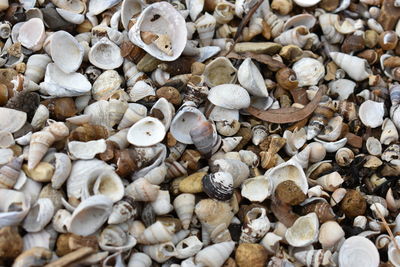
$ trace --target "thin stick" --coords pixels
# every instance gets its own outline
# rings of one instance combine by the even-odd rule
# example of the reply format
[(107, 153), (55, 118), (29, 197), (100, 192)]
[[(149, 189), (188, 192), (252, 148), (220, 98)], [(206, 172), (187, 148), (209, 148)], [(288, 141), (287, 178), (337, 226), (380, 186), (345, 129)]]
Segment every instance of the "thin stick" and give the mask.
[(393, 234), (384, 217), (377, 206), (376, 203), (372, 203), (375, 205), (378, 217), (382, 220), (384, 226), (390, 237), (390, 238), (394, 244), (394, 247), (395, 245), (397, 251), (400, 253), (400, 247), (399, 247)]

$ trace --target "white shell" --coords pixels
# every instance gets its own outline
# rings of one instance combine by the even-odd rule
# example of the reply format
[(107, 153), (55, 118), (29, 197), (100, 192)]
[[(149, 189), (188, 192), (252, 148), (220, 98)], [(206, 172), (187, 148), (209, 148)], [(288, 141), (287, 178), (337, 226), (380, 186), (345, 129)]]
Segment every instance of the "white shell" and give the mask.
[(144, 231), (140, 237), (138, 237), (138, 242), (142, 244), (156, 244), (171, 241), (173, 233), (163, 224), (159, 221), (156, 221), (156, 222), (152, 224), (144, 230)]
[(223, 84), (214, 87), (210, 89), (208, 96), (208, 100), (213, 104), (217, 106), (229, 109), (239, 109), (246, 108), (250, 106), (250, 97), (247, 91), (242, 87), (238, 85), (232, 84)]
[(144, 98), (148, 96), (155, 96), (155, 89), (150, 85), (144, 81), (143, 80), (139, 80), (141, 81), (138, 81), (134, 84), (129, 93), (130, 100), (133, 102), (135, 102)]
[(187, 0), (185, 1), (187, 10), (189, 10), (189, 14), (192, 21), (195, 21), (200, 13), (202, 12), (204, 5), (205, 0)]
[(33, 51), (37, 51), (41, 49), (43, 45), (46, 36), (45, 32), (45, 28), (43, 22), (40, 18), (33, 18), (23, 23), (19, 30), (18, 41), (25, 47)]
[(82, 14), (78, 14), (71, 11), (59, 8), (56, 8), (56, 10), (61, 17), (65, 20), (71, 23), (76, 24), (80, 24), (84, 22), (85, 18), (86, 17)]
[(123, 0), (91, 0), (89, 3), (88, 10), (91, 15), (97, 15), (121, 2)]
[(245, 180), (249, 177), (250, 173), (249, 168), (246, 164), (239, 160), (226, 158), (227, 159), (219, 159), (214, 161), (213, 164), (214, 164), (219, 167), (219, 171), (223, 172), (227, 172), (231, 174), (233, 178), (233, 187), (236, 188), (240, 186), (243, 182)]
[(90, 63), (99, 68), (106, 70), (115, 69), (121, 66), (123, 62), (123, 57), (121, 56), (120, 49), (116, 44), (112, 42), (107, 38), (101, 38), (96, 44), (92, 46), (89, 52), (89, 59)]
[(211, 42), (213, 38), (216, 24), (216, 20), (213, 16), (206, 12), (203, 16), (199, 17), (195, 22), (195, 24), (197, 31), (199, 35), (200, 41), (203, 47), (210, 46)]
[[(136, 45), (140, 47), (154, 57), (163, 61), (172, 61), (178, 58), (182, 53), (187, 41), (187, 31), (185, 21), (181, 14), (170, 4), (166, 2), (159, 2), (150, 5), (142, 11), (137, 21), (129, 31), (129, 39)], [(144, 43), (141, 37), (141, 31), (148, 31), (157, 34), (166, 34), (171, 41), (172, 54), (169, 55), (160, 50), (153, 44), (148, 45)], [(154, 21), (153, 17), (158, 17)]]
[(51, 2), (58, 7), (75, 13), (81, 13), (85, 11), (86, 9), (86, 5), (83, 1), (79, 0), (67, 1), (69, 0), (52, 0)]
[(367, 100), (360, 105), (359, 112), (359, 117), (362, 123), (367, 126), (373, 128), (375, 128), (381, 126), (383, 122), (384, 112), (384, 103), (374, 102), (376, 101)]
[(231, 83), (235, 83), (237, 78), (237, 70), (232, 64), (228, 58), (224, 57), (218, 57), (213, 60), (207, 64), (204, 70), (203, 75), (205, 83), (210, 87), (211, 87), (223, 84)]
[(105, 152), (106, 148), (106, 143), (104, 139), (98, 139), (100, 140), (88, 141), (89, 142), (72, 141), (68, 143), (68, 150), (71, 155), (76, 159), (93, 159), (97, 154)]
[(53, 202), (48, 198), (40, 198), (35, 205), (32, 206), (24, 221), (22, 225), (25, 230), (29, 232), (37, 232), (43, 230), (43, 229), (51, 220), (55, 211), (54, 208)]
[[(114, 171), (110, 170), (105, 170), (96, 178), (94, 182), (93, 187), (91, 187), (93, 182), (90, 178), (87, 185), (84, 189), (83, 194), (83, 199), (89, 196), (92, 190), (94, 195), (102, 195), (106, 196), (114, 202), (121, 200), (124, 195), (124, 187), (121, 179)], [(87, 190), (90, 192), (85, 192)]]
[(140, 13), (144, 4), (142, 1), (138, 0), (124, 0), (121, 6), (121, 22), (124, 28), (124, 29), (128, 30), (128, 25), (131, 18), (135, 15)]
[(317, 240), (319, 231), (318, 232), (319, 226), (319, 222), (316, 213), (312, 212), (304, 216), (299, 217), (290, 228), (288, 228), (285, 234), (285, 238), (290, 245), (296, 247), (304, 247), (309, 245), (313, 243)]
[(326, 142), (317, 138), (314, 138), (314, 140), (320, 143), (325, 147), (326, 151), (327, 152), (332, 153), (330, 152), (335, 152), (346, 145), (347, 141), (347, 138), (343, 138), (339, 140), (332, 142)]
[(325, 68), (323, 64), (319, 61), (315, 59), (311, 58), (302, 58), (294, 64), (292, 68), (295, 73), (296, 73), (297, 79), (299, 81), (299, 85), (300, 87), (305, 86), (310, 86), (317, 85), (319, 81), (320, 80), (324, 77), (325, 73)]
[(332, 192), (336, 190), (344, 181), (341, 176), (338, 172), (334, 172), (327, 174), (318, 178), (316, 181), (316, 182), (324, 188), (324, 190)]
[(0, 229), (6, 226), (10, 226), (17, 225), (22, 221), (29, 211), (30, 207), (29, 196), (22, 192), (0, 188)]
[(330, 52), (330, 56), (337, 65), (347, 73), (350, 77), (356, 81), (361, 81), (367, 79), (372, 72), (371, 71), (368, 62), (364, 59), (354, 56), (350, 56), (350, 55), (338, 52)]
[(268, 92), (262, 75), (257, 67), (254, 63), (250, 58), (246, 58), (240, 66), (238, 70), (238, 79), (240, 84), (253, 96), (268, 97)]
[(154, 245), (143, 246), (143, 252), (145, 253), (149, 256), (155, 261), (159, 263), (162, 263), (166, 261), (172, 257), (176, 255), (175, 247), (173, 243), (171, 242), (167, 242), (163, 243)]
[(55, 189), (60, 189), (61, 187), (69, 176), (71, 171), (71, 167), (72, 167), (70, 158), (65, 154), (63, 153), (56, 153), (54, 154), (55, 158), (55, 170), (53, 175), (51, 179), (52, 187)]
[(264, 176), (257, 176), (257, 177), (246, 179), (242, 184), (241, 195), (251, 201), (261, 202), (263, 201), (271, 195), (272, 191), (272, 184), (270, 180), (266, 179), (266, 177)]
[(50, 113), (46, 106), (40, 104), (36, 110), (31, 122), (32, 127), (37, 130), (43, 128), (46, 122), (49, 118)]
[(339, 95), (338, 100), (346, 100), (350, 94), (352, 94), (356, 85), (356, 83), (350, 80), (346, 79), (339, 79), (329, 83), (329, 87), (331, 91), (331, 92), (340, 94)]
[(341, 226), (335, 221), (328, 221), (324, 223), (320, 226), (319, 233), (319, 237), (318, 239), (323, 248), (330, 248), (334, 246), (343, 238), (345, 234)]
[(397, 141), (399, 137), (398, 131), (397, 131), (396, 127), (393, 122), (390, 118), (385, 118), (382, 125), (382, 134), (381, 132), (380, 142), (385, 145), (388, 145), (392, 143)]
[(168, 130), (170, 126), (172, 119), (175, 113), (175, 109), (173, 105), (166, 100), (166, 99), (162, 97), (153, 105), (150, 111), (150, 113), (151, 115), (153, 111), (156, 110), (160, 111), (162, 113), (163, 117), (161, 121), (164, 125), (166, 130)]
[(338, 261), (340, 266), (356, 266), (375, 267), (379, 266), (380, 260), (379, 254), (377, 249), (373, 243), (368, 239), (364, 237), (360, 236), (352, 236), (344, 241), (340, 249)]
[(89, 92), (92, 86), (85, 76), (79, 73), (71, 73), (69, 74), (65, 73), (60, 69), (53, 63), (47, 65), (44, 82), (40, 83), (40, 92), (45, 93), (51, 96), (57, 97), (70, 96), (76, 96), (85, 94)]
[(27, 62), (26, 65), (25, 78), (27, 78), (31, 80), (31, 81), (35, 83), (39, 83), (44, 78), (47, 65), (51, 62), (51, 58), (48, 55), (44, 54), (34, 54), (29, 57)]
[(165, 190), (160, 190), (157, 196), (156, 201), (155, 199), (152, 203), (151, 201), (151, 205), (156, 215), (163, 215), (167, 214), (173, 210), (173, 207), (170, 202), (171, 202), (169, 191)]
[(209, 117), (212, 121), (216, 122), (229, 121), (227, 122), (234, 121), (238, 121), (239, 119), (239, 110), (235, 109), (229, 109), (217, 106), (215, 106), (212, 110)]
[(23, 238), (23, 247), (24, 251), (28, 250), (34, 247), (40, 247), (48, 249), (50, 249), (50, 243), (51, 235), (45, 230), (43, 230), (38, 232), (32, 233), (27, 233)]
[(176, 247), (177, 258), (181, 259), (185, 259), (191, 257), (195, 255), (200, 251), (203, 246), (203, 243), (196, 237), (198, 236), (191, 236), (184, 239), (177, 244)]
[[(388, 258), (389, 260), (393, 265), (397, 267), (400, 266), (400, 257), (399, 252), (396, 247), (393, 241), (392, 240), (389, 244), (388, 249)], [(396, 236), (395, 238), (395, 242), (397, 243), (398, 246), (400, 243), (400, 237)]]
[(326, 141), (330, 141), (332, 142), (337, 140), (341, 134), (343, 125), (343, 117), (341, 116), (335, 116), (329, 120), (328, 124), (324, 129), (317, 137), (322, 140)]
[(380, 141), (374, 137), (369, 137), (366, 142), (366, 147), (369, 154), (377, 156), (381, 154), (382, 152), (382, 145)]
[(128, 267), (151, 267), (152, 261), (150, 257), (147, 254), (139, 252), (133, 252), (130, 257), (128, 264)]
[(184, 193), (179, 195), (174, 199), (173, 203), (174, 207), (179, 219), (181, 220), (183, 228), (188, 229), (192, 218), (195, 204), (195, 196), (192, 194)]
[(265, 175), (271, 182), (273, 186), (273, 191), (275, 191), (276, 187), (282, 182), (287, 180), (291, 180), (296, 183), (305, 194), (307, 193), (308, 189), (308, 185), (307, 178), (304, 172), (302, 167), (296, 162), (288, 161), (278, 165), (275, 167), (268, 170)]
[(7, 148), (15, 144), (15, 141), (13, 136), (10, 132), (4, 131), (0, 131), (0, 148)]
[(68, 210), (64, 209), (59, 209), (54, 215), (52, 222), (53, 229), (60, 233), (67, 233), (67, 226), (71, 217), (71, 213)]
[(92, 91), (92, 95), (95, 100), (106, 100), (110, 98), (120, 87), (123, 80), (121, 76), (114, 70), (106, 70), (97, 78), (93, 84)]
[(99, 240), (99, 245), (102, 250), (114, 252), (121, 251), (125, 251), (129, 250), (137, 244), (136, 239), (132, 236), (126, 233), (127, 226), (121, 225), (110, 225), (103, 229), (100, 235)]
[(108, 197), (101, 195), (96, 195), (86, 199), (80, 203), (73, 213), (68, 226), (68, 231), (75, 234), (85, 236), (90, 235), (96, 232), (104, 223), (108, 218), (111, 213), (112, 209), (112, 201)]
[(310, 7), (315, 5), (319, 3), (322, 0), (294, 0), (294, 1), (298, 6), (305, 7)]
[(82, 62), (84, 53), (84, 49), (72, 35), (64, 31), (56, 31), (52, 36), (52, 40), (50, 44), (51, 55), (54, 62), (60, 69), (66, 73), (71, 73), (76, 71), (80, 66)]
[(129, 103), (127, 108), (118, 126), (118, 130), (121, 130), (129, 127), (141, 119), (145, 118), (147, 114), (147, 108), (143, 105), (135, 103)]
[(196, 264), (201, 265), (212, 267), (219, 267), (223, 265), (223, 264), (232, 252), (234, 248), (235, 244), (233, 241), (231, 241), (219, 243), (209, 246), (206, 247), (196, 254), (195, 260)]
[(163, 140), (166, 133), (165, 127), (162, 122), (155, 118), (149, 117), (145, 117), (137, 122), (129, 129), (127, 137), (128, 142), (136, 146), (140, 146), (145, 147), (155, 145)]
[(27, 114), (24, 112), (12, 109), (1, 107), (0, 108), (0, 130), (2, 131), (6, 131), (12, 133), (16, 132), (17, 131), (22, 128), (25, 123), (27, 119)]
[(171, 122), (170, 131), (176, 140), (182, 143), (187, 144), (193, 144), (192, 137), (191, 139), (190, 133), (191, 129), (198, 125), (201, 122), (206, 121), (204, 114), (196, 108), (191, 106), (183, 106), (177, 113)]

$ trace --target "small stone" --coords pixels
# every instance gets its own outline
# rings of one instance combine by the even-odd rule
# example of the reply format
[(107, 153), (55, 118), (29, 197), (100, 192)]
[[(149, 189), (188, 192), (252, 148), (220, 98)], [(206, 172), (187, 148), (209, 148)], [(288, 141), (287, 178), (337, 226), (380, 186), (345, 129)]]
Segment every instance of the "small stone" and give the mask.
[(52, 177), (54, 173), (54, 168), (50, 163), (44, 162), (40, 162), (36, 167), (30, 170), (27, 164), (24, 164), (22, 167), (23, 171), (25, 172), (27, 176), (38, 182), (50, 182)]
[(383, 0), (380, 15), (378, 18), (378, 21), (386, 31), (391, 30), (393, 30), (400, 16), (400, 7), (395, 7), (395, 1), (397, 0)]
[(264, 54), (273, 55), (279, 52), (282, 47), (280, 44), (272, 42), (256, 42), (258, 43), (252, 42), (243, 42), (241, 43), (237, 43), (234, 48), (235, 53), (241, 53), (250, 52)]
[(278, 185), (275, 191), (275, 194), (278, 199), (285, 203), (292, 205), (297, 205), (303, 202), (306, 198), (306, 196), (299, 187), (294, 182), (290, 180), (286, 180)]
[(266, 264), (268, 257), (267, 251), (266, 250), (263, 246), (259, 244), (249, 243), (243, 243), (238, 246), (238, 247), (235, 253), (235, 257), (236, 263), (239, 267), (264, 267)]
[(166, 87), (162, 87), (156, 91), (156, 96), (159, 98), (164, 98), (174, 105), (180, 105), (182, 101), (182, 98), (179, 92), (176, 88), (169, 86), (164, 86)]
[(20, 236), (16, 227), (7, 226), (0, 229), (0, 263), (4, 261), (11, 260), (15, 259), (22, 251), (23, 247), (23, 242), (21, 236)]
[(179, 184), (179, 190), (183, 193), (199, 193), (203, 192), (202, 178), (208, 173), (204, 172), (197, 172), (183, 179)]
[(341, 202), (341, 208), (347, 217), (349, 217), (353, 218), (364, 214), (366, 210), (367, 204), (366, 206), (366, 201), (363, 197), (358, 191), (354, 190), (348, 190), (345, 196)]

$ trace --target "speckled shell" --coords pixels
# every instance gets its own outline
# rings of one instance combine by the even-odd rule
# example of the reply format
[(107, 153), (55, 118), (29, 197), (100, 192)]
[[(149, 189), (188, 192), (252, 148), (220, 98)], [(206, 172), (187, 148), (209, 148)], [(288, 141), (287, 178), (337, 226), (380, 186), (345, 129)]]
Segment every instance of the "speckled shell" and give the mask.
[(233, 193), (233, 179), (230, 173), (224, 172), (217, 172), (215, 173), (206, 175), (202, 178), (203, 190), (210, 198), (216, 199), (222, 201), (228, 200), (232, 197)]

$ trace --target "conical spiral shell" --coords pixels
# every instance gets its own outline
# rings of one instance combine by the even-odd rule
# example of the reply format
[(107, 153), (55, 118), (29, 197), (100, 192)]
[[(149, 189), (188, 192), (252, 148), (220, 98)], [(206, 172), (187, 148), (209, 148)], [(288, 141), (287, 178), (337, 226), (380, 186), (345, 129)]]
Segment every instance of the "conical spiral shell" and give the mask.
[(193, 215), (195, 203), (195, 197), (193, 194), (186, 193), (182, 194), (181, 194), (175, 198), (173, 204), (176, 212), (178, 216), (182, 223), (183, 228), (185, 229), (189, 229), (189, 226)]
[(145, 229), (141, 236), (138, 238), (138, 242), (142, 244), (146, 244), (146, 245), (162, 243), (166, 242), (171, 241), (172, 237), (172, 232), (165, 226), (159, 221), (157, 221)]
[(234, 242), (230, 241), (226, 242), (224, 242), (215, 244), (207, 247), (196, 254), (195, 260), (196, 264), (202, 264), (206, 266), (213, 267), (219, 267), (223, 265), (223, 264), (232, 252), (234, 248), (235, 244)]
[(53, 143), (55, 140), (54, 136), (49, 132), (45, 131), (41, 131), (33, 134), (32, 135), (29, 148), (28, 161), (28, 167), (29, 169), (33, 169), (40, 161), (46, 153), (48, 149)]
[(135, 200), (140, 201), (155, 201), (159, 192), (159, 186), (155, 185), (153, 185), (143, 178), (140, 178), (126, 187), (125, 192), (125, 194), (131, 197)]
[(13, 187), (17, 181), (20, 173), (23, 160), (23, 158), (21, 157), (17, 157), (12, 160), (7, 164), (0, 168), (0, 188), (5, 188), (9, 189)]
[(364, 59), (354, 56), (350, 56), (350, 55), (338, 52), (331, 52), (330, 55), (334, 62), (341, 68), (353, 79), (357, 81), (361, 81), (367, 79), (370, 74), (371, 76), (371, 71), (369, 68), (368, 62)]

